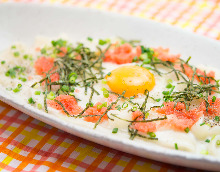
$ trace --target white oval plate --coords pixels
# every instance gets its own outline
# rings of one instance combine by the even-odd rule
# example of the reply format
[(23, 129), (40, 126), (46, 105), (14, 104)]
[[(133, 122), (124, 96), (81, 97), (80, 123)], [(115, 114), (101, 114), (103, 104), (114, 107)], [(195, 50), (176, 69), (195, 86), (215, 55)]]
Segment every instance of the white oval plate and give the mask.
[[(220, 66), (220, 62), (219, 58), (220, 52), (220, 43), (216, 41), (170, 26), (152, 21), (129, 16), (125, 16), (112, 13), (77, 7), (40, 5), (38, 4), (6, 3), (0, 5), (0, 51), (17, 41), (20, 41), (28, 44), (32, 44), (36, 36), (41, 35), (52, 37), (56, 36), (62, 33), (68, 34), (69, 39), (80, 40), (84, 39), (88, 36), (96, 38), (104, 38), (120, 36), (126, 39), (139, 39), (145, 44), (155, 47), (158, 46), (169, 47), (175, 53), (181, 53), (183, 57), (193, 56), (192, 63), (207, 64), (216, 67)], [(118, 135), (108, 134), (109, 131), (101, 128), (93, 129), (83, 126), (77, 125), (65, 118), (61, 118), (53, 116), (34, 108), (27, 104), (21, 104), (18, 98), (16, 99), (3, 89), (0, 89), (0, 99), (16, 108), (33, 117), (58, 128), (75, 135), (106, 146), (143, 157), (172, 164), (202, 169), (219, 171), (220, 167), (220, 160), (213, 157), (194, 154), (186, 152), (173, 150), (165, 148), (142, 141), (132, 141), (125, 137)]]

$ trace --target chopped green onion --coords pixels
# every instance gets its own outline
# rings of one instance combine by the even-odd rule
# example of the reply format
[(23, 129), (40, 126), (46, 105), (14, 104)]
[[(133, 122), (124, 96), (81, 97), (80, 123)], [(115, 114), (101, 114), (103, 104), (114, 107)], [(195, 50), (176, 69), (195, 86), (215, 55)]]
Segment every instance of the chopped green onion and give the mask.
[(216, 135), (213, 135), (211, 139), (211, 140), (215, 140), (214, 139)]
[(220, 140), (217, 140), (216, 143), (217, 147), (218, 146), (220, 145)]
[(215, 116), (215, 121), (219, 122), (219, 116)]
[(65, 85), (64, 84), (61, 88), (62, 91), (68, 92), (69, 90), (69, 86)]
[(199, 95), (199, 97), (203, 97), (204, 96), (201, 92)]
[(107, 107), (107, 102), (103, 102), (105, 103), (102, 103), (102, 107)]
[(156, 102), (160, 102), (161, 99), (159, 98), (160, 99), (156, 99), (155, 98)]
[(70, 87), (70, 91), (73, 92), (75, 91), (75, 88), (74, 87)]
[(110, 76), (111, 74), (111, 72), (110, 72), (106, 75)]
[(184, 130), (187, 134), (190, 130), (188, 127), (184, 129)]
[(107, 42), (108, 41), (102, 40), (100, 38), (99, 43), (99, 45), (105, 45)]
[(135, 56), (132, 61), (133, 62), (137, 62), (138, 61), (138, 57), (136, 56)]
[(207, 155), (210, 153), (206, 150), (202, 150), (200, 153), (200, 154)]
[(149, 114), (149, 112), (145, 113), (145, 118), (148, 118)]
[(132, 96), (131, 95), (130, 99), (134, 99), (136, 97)]
[[(72, 92), (69, 93), (70, 96), (74, 96), (74, 93)], [(61, 90), (60, 89), (60, 91), (61, 91)]]
[(94, 40), (90, 37), (88, 37), (87, 39), (88, 41), (92, 41)]
[(20, 88), (22, 87), (22, 84), (18, 84), (17, 87)]
[(47, 53), (46, 48), (42, 48), (41, 50), (41, 54), (46, 54)]
[(175, 149), (178, 150), (178, 146), (176, 142), (175, 145)]
[(35, 95), (40, 95), (41, 93), (41, 91), (35, 91)]
[(4, 74), (9, 77), (14, 78), (16, 77), (16, 71), (14, 69), (10, 69)]
[(102, 82), (102, 84), (107, 84), (107, 81), (103, 79)]
[(167, 82), (168, 84), (173, 82), (173, 80), (172, 79), (168, 79)]
[(107, 89), (103, 88), (102, 87), (103, 95), (106, 99), (107, 98), (109, 97), (109, 91)]
[(13, 90), (14, 93), (20, 92), (21, 89), (20, 88), (16, 88), (14, 89)]
[(121, 109), (120, 105), (119, 104), (117, 107), (116, 105), (116, 108), (119, 112)]
[(35, 104), (35, 102), (31, 96), (28, 100), (28, 103), (31, 104)]
[(170, 83), (168, 83), (166, 87), (166, 88), (170, 89), (168, 88), (172, 88), (172, 84)]
[(123, 103), (122, 108), (127, 108), (128, 107), (128, 103)]
[(205, 142), (210, 143), (210, 140), (208, 139), (206, 139)]
[(13, 45), (12, 44), (11, 49), (16, 49), (16, 47), (17, 46)]
[(55, 93), (51, 91), (47, 96), (47, 99), (53, 100), (55, 97)]
[(71, 76), (69, 80), (70, 84), (74, 84), (76, 79), (75, 76), (72, 76), (72, 78)]
[(20, 77), (19, 76), (19, 80), (23, 81), (21, 82), (26, 82), (28, 80), (26, 78)]
[(94, 107), (92, 106), (94, 106), (93, 103), (87, 103), (86, 106)]
[(157, 135), (153, 132), (149, 132), (147, 133), (151, 138), (155, 138), (156, 136)]
[(147, 58), (143, 60), (143, 64), (150, 64), (151, 60), (152, 59)]
[(111, 41), (108, 37), (106, 40), (107, 43), (111, 43)]
[(5, 64), (5, 61), (1, 61), (1, 64)]
[(132, 109), (132, 113), (133, 112), (137, 111), (137, 107), (132, 107), (131, 111)]
[(13, 53), (15, 57), (21, 56), (20, 55), (20, 53), (19, 52), (15, 52)]
[(100, 109), (98, 110), (102, 109), (102, 105), (97, 105), (97, 109)]
[(26, 54), (22, 57), (25, 59), (28, 59), (29, 56)]
[(97, 105), (97, 109), (102, 109), (102, 107), (107, 107), (107, 102), (102, 103), (101, 105)]
[(70, 77), (74, 76), (76, 80), (77, 78), (77, 74), (74, 72), (73, 72), (69, 74), (68, 78), (72, 78)]
[[(145, 61), (143, 60), (148, 59), (151, 60), (148, 58), (148, 54), (146, 53), (142, 53), (144, 54), (141, 54), (139, 58), (141, 59), (139, 60)], [(145, 63), (145, 64), (149, 64), (150, 62), (149, 60), (149, 63)]]
[(170, 93), (169, 91), (163, 91), (162, 94), (167, 95), (171, 94)]
[(60, 39), (56, 41), (53, 40), (51, 43), (55, 48), (57, 46), (60, 47), (66, 46), (67, 42), (67, 41)]
[(212, 102), (215, 102), (216, 101), (216, 97), (214, 95), (212, 98)]
[(204, 122), (199, 125), (201, 126), (205, 125), (205, 122)]
[(113, 134), (114, 132), (114, 134), (118, 132), (118, 128), (114, 128), (112, 131)]
[(42, 105), (38, 103), (37, 106), (38, 109), (42, 109)]

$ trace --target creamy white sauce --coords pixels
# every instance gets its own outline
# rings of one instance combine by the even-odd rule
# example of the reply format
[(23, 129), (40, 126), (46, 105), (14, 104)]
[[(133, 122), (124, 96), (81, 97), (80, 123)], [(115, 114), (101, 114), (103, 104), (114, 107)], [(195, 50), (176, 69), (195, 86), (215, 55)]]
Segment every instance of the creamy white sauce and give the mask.
[[(36, 102), (33, 106), (37, 109), (37, 104), (41, 104), (43, 106), (44, 101), (43, 100), (44, 95), (35, 95), (35, 91), (39, 91), (43, 92), (44, 90), (43, 86), (38, 85), (32, 89), (31, 85), (39, 81), (42, 77), (35, 74), (33, 64), (40, 54), (35, 51), (36, 46), (41, 48), (50, 43), (50, 39), (41, 38), (36, 41), (35, 47), (31, 48), (27, 47), (22, 44), (16, 44), (16, 49), (9, 48), (0, 54), (0, 61), (5, 61), (5, 64), (0, 64), (0, 84), (3, 90), (4, 89), (16, 88), (18, 84), (22, 84), (21, 91), (17, 93), (13, 93), (13, 91), (7, 91), (11, 94), (23, 104), (27, 104), (30, 97)], [(170, 130), (158, 131), (155, 133), (159, 141), (154, 141), (143, 139), (136, 137), (133, 141), (143, 140), (146, 142), (152, 142), (168, 148), (175, 149), (175, 143), (177, 143), (179, 150), (183, 150), (200, 154), (201, 152), (208, 151), (210, 155), (220, 157), (220, 146), (216, 146), (216, 142), (220, 137), (220, 127), (216, 126), (211, 128), (207, 125), (199, 126), (204, 121), (204, 117), (201, 117), (199, 121), (192, 127), (189, 133), (181, 132)], [(110, 110), (107, 115), (115, 121), (109, 120), (99, 125), (99, 129), (101, 127), (105, 128), (111, 132), (113, 128), (119, 128), (119, 134), (129, 138), (128, 127), (129, 122), (123, 121), (114, 117), (110, 114), (115, 114), (124, 119), (132, 121), (131, 112), (126, 111), (132, 107), (129, 103), (127, 108), (120, 111), (116, 110)], [(172, 79), (175, 86), (175, 91), (182, 90), (185, 86), (178, 84), (174, 74), (168, 74), (161, 77), (154, 73), (156, 83), (154, 89), (150, 92), (150, 96), (154, 97), (155, 99), (163, 97), (162, 91), (166, 90), (167, 80)], [(20, 77), (26, 77), (28, 81), (23, 82), (17, 78), (12, 79), (9, 77), (5, 76), (5, 72), (16, 65), (26, 67), (25, 75)], [(84, 88), (80, 87), (75, 88), (79, 90), (73, 95), (82, 100), (77, 103), (83, 108), (85, 108), (91, 92), (90, 88), (87, 95), (84, 94)], [(100, 93), (100, 95), (94, 94), (93, 102), (104, 102), (108, 100), (103, 97), (101, 89), (103, 87), (109, 89), (108, 86), (100, 81), (100, 82), (93, 87)], [(82, 119), (78, 119), (70, 118), (69, 120), (83, 126), (93, 129), (94, 123), (87, 122)], [(110, 63), (103, 63), (103, 67), (105, 68), (104, 73), (106, 74), (123, 65), (119, 65)], [(67, 118), (57, 110), (48, 107), (49, 113), (55, 117), (60, 118)], [(156, 102), (149, 98), (146, 108), (147, 109), (153, 106), (162, 104), (162, 102)], [(220, 78), (220, 72), (210, 67), (199, 66), (200, 69), (213, 70), (216, 72), (216, 78)], [(138, 95), (140, 96), (132, 101), (142, 104), (145, 98), (143, 95)], [(31, 54), (33, 59), (32, 61), (23, 59), (23, 54)], [(14, 57), (13, 53), (17, 51), (20, 53), (20, 57)], [(94, 44), (87, 42), (88, 47), (95, 48)], [(210, 143), (205, 142), (206, 139), (210, 139)], [(119, 104), (122, 105), (124, 101), (120, 101)], [(136, 65), (134, 64), (124, 64), (127, 65)], [(219, 94), (214, 96), (219, 97)]]

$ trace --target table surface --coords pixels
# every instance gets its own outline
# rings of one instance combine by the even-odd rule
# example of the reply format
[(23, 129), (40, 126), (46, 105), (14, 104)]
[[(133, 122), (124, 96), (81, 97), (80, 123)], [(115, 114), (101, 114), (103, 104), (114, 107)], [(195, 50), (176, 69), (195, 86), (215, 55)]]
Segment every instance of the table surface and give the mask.
[[(143, 158), (122, 152), (88, 141), (70, 134), (39, 121), (17, 110), (0, 101), (0, 171), (88, 171), (107, 171), (111, 170), (116, 171), (150, 171), (159, 172), (172, 171), (198, 171), (198, 170), (180, 167), (151, 160)], [(95, 8), (101, 10), (112, 11), (128, 15), (133, 15), (166, 23), (204, 35), (213, 39), (220, 40), (220, 0), (119, 0), (41, 0), (15, 0), (12, 2), (40, 3), (55, 4), (86, 7), (91, 8)], [(10, 0), (0, 0), (0, 4), (11, 2)]]

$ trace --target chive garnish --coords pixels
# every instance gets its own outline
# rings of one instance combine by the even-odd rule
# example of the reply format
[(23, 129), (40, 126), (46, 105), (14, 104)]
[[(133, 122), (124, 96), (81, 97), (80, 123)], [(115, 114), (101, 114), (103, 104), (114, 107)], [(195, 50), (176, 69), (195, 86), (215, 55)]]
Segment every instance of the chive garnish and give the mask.
[(137, 111), (137, 107), (132, 107), (131, 111), (132, 109), (132, 113), (133, 112)]
[(1, 64), (5, 64), (5, 61), (1, 61)]
[(162, 94), (165, 95), (169, 95), (170, 92), (168, 91), (163, 91)]
[(41, 50), (41, 54), (46, 54), (47, 52), (46, 48), (42, 48)]
[(20, 92), (20, 88), (17, 88), (13, 89), (13, 92), (15, 93)]
[(219, 122), (219, 116), (215, 116), (215, 121)]
[(29, 56), (26, 54), (22, 57), (26, 60), (27, 60)]
[(209, 154), (208, 150), (202, 150), (200, 153), (204, 155), (208, 155)]
[(100, 38), (99, 43), (99, 45), (104, 45), (108, 42), (105, 40), (101, 40)]
[(41, 91), (35, 91), (35, 95), (40, 95), (41, 93)]
[(67, 92), (69, 91), (69, 87), (67, 85), (63, 85), (61, 88), (62, 91)]
[(87, 39), (88, 41), (92, 41), (94, 40), (90, 37), (88, 37)]
[(128, 103), (124, 102), (122, 106), (123, 109), (124, 107), (124, 109), (128, 107)]
[(20, 77), (19, 76), (19, 80), (23, 81), (21, 82), (26, 82), (28, 80), (26, 78)]
[(106, 88), (102, 88), (103, 94), (104, 97), (107, 98), (109, 97), (109, 92)]
[(204, 122), (199, 125), (201, 126), (205, 125), (205, 122)]
[(11, 49), (16, 49), (16, 47), (17, 46), (13, 45), (12, 44)]
[(178, 146), (176, 142), (175, 145), (175, 149), (178, 150)]
[(114, 134), (118, 132), (118, 128), (114, 128), (112, 131), (113, 134), (114, 132)]
[(166, 88), (169, 88), (167, 89), (172, 88), (172, 84), (168, 83), (170, 84), (167, 84)]
[(216, 97), (214, 95), (212, 98), (212, 102), (215, 102), (216, 101)]
[(38, 103), (37, 106), (38, 109), (42, 109), (42, 105)]
[(206, 139), (205, 142), (210, 143), (210, 140), (208, 139)]
[(19, 52), (15, 52), (12, 54), (16, 57), (20, 56), (20, 53)]
[(28, 100), (28, 103), (31, 104), (35, 104), (35, 102), (31, 96)]
[(188, 127), (183, 130), (187, 133), (189, 133), (190, 129)]
[(147, 133), (151, 138), (155, 138), (156, 136), (157, 135), (153, 132), (149, 132)]
[(217, 146), (220, 146), (220, 140), (217, 140), (216, 143)]
[(55, 98), (55, 93), (51, 91), (47, 96), (47, 99), (54, 100)]

